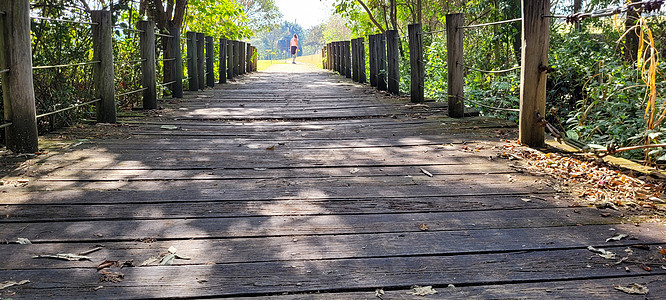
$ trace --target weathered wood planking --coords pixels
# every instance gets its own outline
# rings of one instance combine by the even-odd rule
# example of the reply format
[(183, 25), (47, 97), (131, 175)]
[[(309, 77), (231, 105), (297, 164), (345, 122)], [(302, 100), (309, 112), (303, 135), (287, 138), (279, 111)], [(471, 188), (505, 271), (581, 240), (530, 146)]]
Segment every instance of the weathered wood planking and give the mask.
[(579, 208), (555, 208), (512, 210), (443, 212), (431, 213), (376, 214), (326, 215), (300, 216), (298, 205), (290, 205), (283, 208), (283, 215), (273, 216), (258, 215), (241, 218), (208, 218), (204, 216), (192, 216), (188, 218), (149, 220), (100, 220), (91, 224), (88, 220), (77, 221), (25, 223), (7, 223), (2, 226), (0, 233), (6, 240), (13, 241), (22, 237), (37, 242), (51, 242), (66, 241), (70, 242), (97, 241), (102, 237), (108, 241), (125, 241), (148, 237), (160, 239), (194, 238), (257, 237), (289, 235), (374, 233), (403, 232), (422, 232), (421, 224), (425, 224), (429, 231), (468, 230), (534, 227), (552, 227), (586, 225), (614, 224), (620, 222), (617, 217), (600, 218), (597, 209)]
[[(5, 270), (33, 268), (38, 269), (75, 267), (80, 268), (90, 268), (105, 260), (127, 261), (134, 260), (138, 264), (165, 251), (172, 246), (192, 259), (174, 261), (174, 265), (203, 265), (212, 262), (220, 264), (330, 259), (438, 255), (454, 255), (517, 251), (543, 251), (584, 248), (591, 246), (602, 248), (650, 244), (653, 251), (632, 248), (637, 252), (655, 254), (658, 248), (655, 244), (664, 244), (666, 239), (650, 236), (652, 231), (663, 229), (658, 226), (646, 225), (639, 227), (623, 224), (570, 227), (527, 228), (450, 231), (428, 231), (414, 234), (394, 233), (381, 233), (333, 235), (292, 236), (183, 240), (140, 240), (128, 242), (112, 242), (106, 241), (71, 243), (43, 243), (30, 245), (0, 245), (0, 250), (14, 259), (0, 261), (0, 269)], [(90, 254), (92, 261), (84, 260), (75, 262), (45, 259), (30, 259), (34, 256), (47, 253), (79, 253), (95, 248), (98, 243), (104, 245), (100, 250)], [(632, 238), (610, 243), (605, 242), (611, 228), (617, 233), (627, 234)], [(256, 251), (257, 244), (261, 244), (261, 251)], [(457, 241), (452, 243), (443, 241)]]
[[(655, 265), (651, 273), (643, 270), (637, 263), (606, 260), (585, 249), (589, 244), (626, 256), (625, 248), (638, 243), (653, 245), (651, 251), (633, 249), (635, 261), (648, 261), (666, 241), (663, 225), (624, 225), (617, 212), (569, 206), (568, 196), (559, 193), (542, 178), (519, 173), (497, 157), (512, 124), (483, 118), (455, 119), (444, 117), (447, 105), (407, 106), (407, 98), (389, 97), (327, 73), (303, 73), (254, 73), (210, 90), (193, 92), (184, 99), (164, 101), (165, 109), (153, 111), (143, 118), (131, 117), (124, 137), (89, 141), (68, 149), (51, 148), (48, 154), (12, 173), (0, 190), (0, 239), (29, 238), (35, 245), (0, 245), (0, 255), (12, 258), (0, 261), (0, 281), (30, 279), (32, 283), (1, 291), (2, 298), (98, 298), (241, 297), (288, 299), (375, 299), (374, 290), (383, 287), (389, 296), (401, 299), (412, 284), (435, 285), (442, 296), (481, 298), (524, 296), (548, 298), (549, 289), (562, 298), (584, 297), (581, 287), (590, 286), (590, 295), (617, 298), (625, 296), (612, 288), (612, 284), (647, 283), (653, 293), (660, 293), (665, 271)], [(176, 260), (173, 266), (111, 269), (125, 273), (122, 283), (101, 282), (95, 267), (104, 260), (133, 260), (137, 265), (146, 259), (166, 252), (171, 245), (191, 260)], [(103, 243), (103, 249), (90, 254), (92, 261), (72, 262), (30, 258), (43, 253), (79, 253)], [(607, 244), (606, 239), (618, 233), (629, 234), (629, 238)], [(177, 125), (178, 130), (163, 130), (161, 125)], [(444, 288), (455, 283), (455, 293)]]
[[(626, 276), (625, 266), (605, 266), (608, 262), (584, 249), (514, 252), (478, 255), (390, 257), (304, 261), (243, 263), (172, 266), (160, 266), (125, 268), (121, 270), (124, 275), (123, 281), (117, 283), (99, 282), (100, 274), (93, 268), (41, 269), (34, 270), (0, 271), (0, 276), (11, 278), (31, 278), (31, 283), (18, 288), (21, 292), (38, 298), (53, 297), (65, 297), (72, 298), (93, 297), (109, 299), (124, 298), (163, 298), (176, 296), (183, 297), (204, 297), (246, 295), (262, 296), (267, 293), (333, 291), (346, 290), (368, 290), (385, 287), (406, 289), (413, 285), (433, 285), (437, 286), (481, 284), (488, 285), (510, 282), (569, 281), (579, 279), (590, 279)], [(666, 275), (666, 270), (643, 271), (637, 266), (632, 266), (631, 271), (643, 276)], [(614, 251), (621, 251), (625, 248), (608, 248)], [(100, 289), (92, 290), (101, 285)]]

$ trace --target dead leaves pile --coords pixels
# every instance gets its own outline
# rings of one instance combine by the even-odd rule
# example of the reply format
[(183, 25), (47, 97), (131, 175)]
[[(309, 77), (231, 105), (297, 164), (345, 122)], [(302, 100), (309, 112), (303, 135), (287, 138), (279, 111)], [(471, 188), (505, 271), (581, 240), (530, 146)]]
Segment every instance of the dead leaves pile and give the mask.
[(555, 153), (545, 153), (509, 142), (501, 147), (498, 156), (515, 162), (513, 167), (520, 171), (524, 171), (536, 175), (547, 175), (554, 179), (553, 186), (558, 190), (568, 190), (584, 201), (584, 205), (616, 209), (623, 207), (636, 212), (643, 211), (654, 212), (662, 216), (666, 215), (666, 209), (663, 192), (666, 185), (662, 182), (639, 179), (617, 170), (611, 169), (596, 161), (592, 160), (587, 161)]

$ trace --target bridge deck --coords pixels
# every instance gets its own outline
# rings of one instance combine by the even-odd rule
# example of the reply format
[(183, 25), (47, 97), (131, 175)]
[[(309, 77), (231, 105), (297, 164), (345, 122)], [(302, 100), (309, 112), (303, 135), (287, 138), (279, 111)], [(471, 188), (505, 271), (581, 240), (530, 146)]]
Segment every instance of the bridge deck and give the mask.
[[(638, 283), (648, 286), (651, 295), (663, 295), (666, 270), (653, 264), (650, 272), (636, 262), (654, 255), (658, 245), (666, 243), (663, 226), (622, 224), (618, 216), (602, 217), (595, 208), (571, 207), (544, 179), (515, 171), (503, 160), (495, 158), (502, 138), (513, 137), (505, 122), (483, 118), (451, 119), (444, 117), (446, 108), (436, 104), (410, 106), (405, 98), (389, 97), (327, 72), (308, 70), (301, 65), (284, 65), (272, 71), (248, 75), (238, 81), (164, 103), (165, 109), (144, 118), (126, 118), (124, 127), (98, 126), (105, 135), (68, 147), (52, 146), (50, 152), (20, 166), (1, 186), (0, 238), (12, 243), (22, 237), (32, 241), (32, 245), (0, 244), (0, 282), (27, 280), (31, 283), (0, 290), (1, 298), (67, 298), (254, 297), (282, 299), (376, 299), (376, 289), (384, 289), (383, 299), (409, 299), (412, 285), (434, 286), (438, 293), (427, 298), (633, 298), (612, 286)], [(617, 264), (585, 249), (588, 245), (605, 248), (623, 256), (634, 244), (652, 244), (651, 251), (634, 248), (629, 262)], [(82, 262), (32, 257), (41, 254), (80, 253), (102, 246)], [(605, 240), (620, 232), (631, 237), (609, 244)], [(95, 268), (105, 261), (117, 261), (126, 267)], [(164, 266), (169, 250), (183, 256)]]

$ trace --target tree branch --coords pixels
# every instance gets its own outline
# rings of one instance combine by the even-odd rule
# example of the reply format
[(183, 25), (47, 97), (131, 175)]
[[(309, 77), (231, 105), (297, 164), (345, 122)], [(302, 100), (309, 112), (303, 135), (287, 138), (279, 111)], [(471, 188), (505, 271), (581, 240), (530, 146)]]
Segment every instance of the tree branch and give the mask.
[(366, 11), (370, 19), (373, 23), (383, 34), (385, 31), (382, 27), (377, 21), (374, 17), (372, 13), (366, 5), (362, 0), (356, 0)]

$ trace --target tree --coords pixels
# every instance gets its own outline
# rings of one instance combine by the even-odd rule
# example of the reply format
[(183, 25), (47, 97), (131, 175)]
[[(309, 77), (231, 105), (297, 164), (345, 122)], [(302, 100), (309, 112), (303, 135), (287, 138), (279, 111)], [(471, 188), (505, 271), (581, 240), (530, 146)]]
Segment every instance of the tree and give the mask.
[(325, 45), (324, 32), (325, 24), (321, 24), (312, 27), (306, 31), (301, 43), (304, 51), (305, 55), (314, 54), (319, 50)]
[(327, 42), (337, 41), (348, 40), (352, 37), (352, 31), (344, 24), (348, 21), (337, 15), (335, 15), (330, 17), (328, 21), (324, 26), (323, 32), (324, 40)]
[(282, 18), (282, 15), (275, 3), (275, 0), (236, 0), (242, 9), (246, 18), (246, 20), (240, 24), (246, 26), (256, 33), (262, 32), (266, 32), (279, 26), (279, 22)]

